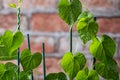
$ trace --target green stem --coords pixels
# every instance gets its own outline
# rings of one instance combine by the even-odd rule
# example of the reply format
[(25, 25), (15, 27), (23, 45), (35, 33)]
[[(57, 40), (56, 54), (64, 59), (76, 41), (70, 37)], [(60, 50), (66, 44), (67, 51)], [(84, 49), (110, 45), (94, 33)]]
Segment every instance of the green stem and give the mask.
[(18, 80), (20, 80), (20, 49), (18, 49)]
[(18, 7), (17, 10), (17, 30), (20, 30), (20, 22), (21, 24), (20, 18), (21, 16), (20, 11), (20, 7)]
[(46, 80), (46, 69), (45, 56), (45, 45), (46, 44), (42, 43), (42, 49), (43, 61), (43, 66), (44, 76), (44, 80)]
[(31, 35), (27, 34), (27, 38), (28, 44), (28, 49), (31, 50), (30, 43), (30, 36)]
[[(27, 38), (28, 44), (28, 48), (31, 52), (30, 41), (30, 36), (31, 35), (27, 34)], [(32, 70), (32, 75), (31, 79), (34, 80), (33, 72)]]
[[(19, 30), (20, 32), (20, 7), (18, 7), (17, 10), (17, 32)], [(18, 80), (20, 80), (20, 48), (18, 48), (18, 59), (17, 57), (18, 61), (17, 59), (18, 63)]]
[(70, 34), (70, 51), (72, 54), (72, 27), (70, 27), (70, 32), (69, 30)]

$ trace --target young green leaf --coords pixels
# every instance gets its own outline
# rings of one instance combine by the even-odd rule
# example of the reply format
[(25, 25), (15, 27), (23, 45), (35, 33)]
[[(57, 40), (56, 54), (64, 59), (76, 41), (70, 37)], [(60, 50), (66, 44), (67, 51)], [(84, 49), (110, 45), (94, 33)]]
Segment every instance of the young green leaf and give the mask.
[(113, 58), (113, 57), (115, 54), (116, 48), (116, 44), (114, 40), (108, 36), (107, 35), (103, 35), (101, 40), (106, 53), (106, 55), (112, 58)]
[(22, 33), (23, 32), (17, 31), (14, 35), (11, 47), (10, 52), (11, 53), (17, 49), (21, 46), (24, 40), (24, 37)]
[(0, 66), (0, 80), (17, 80), (17, 69), (18, 69), (16, 65), (12, 63), (9, 62), (5, 64), (5, 65), (1, 63)]
[(88, 70), (89, 72), (88, 68), (86, 68), (84, 69), (79, 71), (76, 76), (76, 80), (88, 80)]
[(21, 45), (23, 41), (23, 34), (19, 31), (18, 31), (13, 34), (10, 30), (9, 30), (5, 31), (5, 32), (0, 38), (0, 43), (1, 41), (0, 46), (1, 46), (0, 49), (0, 60), (7, 60), (16, 59), (17, 57), (17, 50)]
[(84, 69), (79, 71), (76, 77), (76, 80), (99, 80), (99, 77), (96, 71), (94, 70), (92, 70), (88, 71), (88, 68), (86, 68)]
[(12, 3), (8, 5), (12, 8), (16, 8), (16, 4)]
[(96, 21), (93, 20), (93, 17), (91, 13), (87, 11), (86, 11), (80, 15), (78, 19), (77, 27), (77, 31), (80, 37), (84, 44), (85, 44), (90, 40), (95, 37), (96, 37), (96, 35), (98, 31), (98, 23), (97, 25)]
[(30, 80), (29, 76), (30, 77), (32, 73), (31, 71), (29, 72), (24, 71), (20, 72), (20, 80)]
[(90, 70), (88, 74), (88, 80), (99, 80), (99, 77), (96, 71), (94, 70)]
[(62, 72), (58, 72), (60, 73), (51, 73), (47, 75), (46, 80), (67, 80), (67, 79), (66, 75)]
[(83, 54), (81, 53), (77, 53), (74, 55), (73, 56), (71, 52), (67, 52), (67, 54), (66, 52), (62, 59), (62, 64), (61, 62), (62, 67), (64, 70), (69, 76), (71, 80), (75, 77), (79, 70), (81, 70), (84, 66), (86, 62), (86, 60)]
[(3, 63), (0, 63), (0, 79), (1, 79), (3, 74), (5, 71), (5, 67)]
[(85, 22), (87, 22), (94, 18), (94, 15), (88, 10), (84, 11), (83, 13), (79, 15), (78, 20), (79, 22), (79, 20)]
[(23, 2), (21, 1), (23, 0), (18, 0), (19, 3)]
[(101, 41), (100, 41), (96, 38), (93, 39), (93, 41), (90, 46), (90, 51), (93, 56), (97, 59), (104, 62), (105, 61), (107, 60), (106, 57), (111, 57), (112, 59), (115, 53), (116, 47), (116, 46), (115, 42), (108, 36), (107, 35), (103, 35)]
[(42, 59), (42, 55), (39, 53), (38, 52), (33, 54), (32, 56), (32, 53), (27, 49), (23, 50), (23, 52), (21, 54), (21, 63), (24, 70), (27, 71), (32, 70), (40, 65)]
[(110, 79), (115, 80), (119, 80), (119, 76), (117, 64), (113, 59), (109, 58), (106, 60), (108, 61), (107, 64), (100, 62), (96, 64), (95, 63), (95, 68), (98, 74), (99, 73), (103, 78), (107, 79), (112, 80)]
[(69, 25), (70, 25), (70, 26), (74, 24), (74, 22), (75, 22), (82, 11), (82, 6), (80, 1), (78, 0), (72, 0), (70, 3), (69, 0), (60, 0), (59, 4), (58, 5), (58, 9), (60, 17)]
[(2, 42), (2, 43), (4, 46), (5, 47), (7, 48), (5, 49), (9, 49), (11, 47), (13, 39), (13, 35), (12, 31), (8, 30), (6, 30), (2, 36), (1, 38)]

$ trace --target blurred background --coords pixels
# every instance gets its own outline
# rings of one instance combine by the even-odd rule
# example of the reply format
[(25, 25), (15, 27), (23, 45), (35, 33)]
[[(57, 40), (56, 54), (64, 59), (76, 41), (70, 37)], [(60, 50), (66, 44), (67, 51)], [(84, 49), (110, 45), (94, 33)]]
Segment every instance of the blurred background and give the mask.
[[(41, 52), (42, 48), (42, 42), (46, 43), (45, 44), (46, 58), (46, 68), (47, 74), (49, 73), (63, 71), (61, 68), (60, 63), (61, 62), (60, 60), (64, 53), (68, 51), (69, 51), (69, 26), (64, 22), (62, 20), (59, 16), (57, 7), (59, 0), (23, 0), (23, 2), (21, 10), (21, 30), (24, 34), (26, 38), (26, 34), (30, 33), (31, 47), (31, 51), (34, 52), (38, 51)], [(118, 64), (120, 71), (120, 0), (81, 0), (81, 1), (83, 5), (83, 9), (89, 8), (88, 9), (97, 17), (97, 21), (99, 25), (99, 30), (98, 35), (101, 35), (105, 33), (112, 37), (116, 42), (117, 46), (117, 48), (115, 58)], [(9, 29), (13, 31), (17, 30), (16, 29), (17, 18), (16, 15), (16, 9), (12, 9), (7, 6), (11, 3), (17, 3), (17, 0), (0, 0), (0, 34), (4, 33), (5, 30)], [(85, 65), (91, 66), (91, 60), (92, 58), (89, 53), (89, 41), (86, 46), (84, 45), (83, 44), (79, 38), (77, 33), (76, 32), (76, 28), (74, 25), (73, 30), (73, 52), (75, 52), (79, 51), (85, 54), (85, 55), (87, 59), (87, 64)], [(43, 71), (42, 64), (38, 67), (38, 68), (34, 70), (34, 75), (36, 78), (36, 80), (42, 80)], [(25, 40), (21, 48), (22, 51), (25, 48), (27, 48), (27, 40), (25, 37)]]

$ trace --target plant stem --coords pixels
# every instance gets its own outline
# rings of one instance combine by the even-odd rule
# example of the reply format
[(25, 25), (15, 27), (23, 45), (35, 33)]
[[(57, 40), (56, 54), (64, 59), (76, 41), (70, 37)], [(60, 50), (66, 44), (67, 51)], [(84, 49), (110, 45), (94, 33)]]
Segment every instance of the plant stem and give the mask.
[(46, 44), (42, 43), (42, 49), (43, 61), (43, 66), (44, 76), (44, 80), (46, 80), (46, 69), (45, 56), (45, 45)]
[(27, 34), (27, 38), (28, 44), (28, 49), (31, 50), (30, 43), (30, 36), (31, 35)]
[[(94, 66), (96, 62), (96, 58), (94, 56), (93, 58), (93, 68), (95, 71), (95, 66)], [(94, 17), (95, 22), (96, 21), (96, 17)]]
[[(17, 31), (20, 31), (20, 7), (18, 7), (17, 10)], [(20, 80), (20, 48), (18, 48), (18, 59), (17, 57), (18, 61), (17, 59), (18, 63), (18, 80)]]
[(20, 49), (18, 49), (18, 59), (17, 57), (18, 61), (18, 80), (20, 80)]
[(70, 27), (70, 51), (72, 54), (72, 27)]
[[(28, 48), (31, 52), (30, 41), (30, 36), (31, 35), (27, 34), (27, 38), (28, 44)], [(33, 72), (32, 70), (32, 75), (31, 79), (34, 80)]]
[(20, 30), (20, 22), (21, 24), (20, 17), (21, 17), (20, 12), (20, 7), (18, 7), (17, 10), (17, 30)]

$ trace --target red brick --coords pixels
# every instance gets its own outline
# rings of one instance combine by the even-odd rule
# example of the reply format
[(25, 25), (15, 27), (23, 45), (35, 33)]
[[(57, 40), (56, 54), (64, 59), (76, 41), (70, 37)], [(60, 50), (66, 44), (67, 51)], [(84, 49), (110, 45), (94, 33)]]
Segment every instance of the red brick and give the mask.
[[(31, 45), (31, 51), (34, 52), (42, 52), (42, 44), (44, 41), (45, 45), (45, 52), (48, 53), (54, 53), (55, 51), (55, 42), (54, 38), (50, 37), (40, 36), (32, 36), (30, 37)], [(26, 45), (28, 45), (27, 43), (27, 39), (26, 38), (21, 48), (21, 50), (22, 50), (29, 47)]]
[(118, 9), (119, 7), (119, 3), (120, 1), (118, 0), (80, 0), (82, 3), (84, 7), (91, 8), (99, 8), (107, 10), (107, 9), (111, 10), (112, 9)]
[[(47, 74), (52, 73), (56, 73), (62, 71), (63, 71), (61, 67), (61, 63), (60, 65), (61, 60), (60, 59), (51, 57), (52, 58), (46, 58), (46, 70)], [(34, 73), (37, 73), (34, 75), (43, 75), (43, 62), (39, 67), (34, 70)]]
[[(48, 9), (53, 9), (57, 8), (57, 2), (59, 1), (55, 0), (23, 0), (22, 7), (24, 9), (36, 8), (45, 9), (43, 10)], [(17, 0), (3, 0), (4, 6), (6, 8), (10, 7), (8, 5), (8, 4), (13, 3), (17, 3)]]
[(0, 0), (0, 11), (2, 8), (2, 0)]
[(66, 23), (65, 24), (61, 18), (60, 18), (58, 14), (33, 14), (31, 24), (32, 22), (32, 30), (35, 31), (48, 32), (58, 32), (65, 31), (69, 31), (69, 28)]
[[(17, 18), (15, 14), (9, 14), (7, 15), (0, 15), (0, 33), (2, 33), (6, 30), (8, 29), (14, 31), (16, 30), (17, 22)], [(27, 29), (27, 20), (25, 16), (22, 16), (21, 19), (21, 31), (23, 31)]]
[(101, 18), (97, 20), (97, 21), (99, 25), (99, 32), (102, 33), (108, 33), (106, 32), (111, 33), (120, 33), (120, 18), (110, 18), (112, 19), (105, 18)]
[[(81, 51), (79, 52), (84, 52), (85, 55), (88, 51), (88, 48), (89, 44), (88, 46), (89, 42), (85, 47), (79, 37), (73, 37), (72, 42), (73, 40), (73, 46), (72, 44), (73, 49), (73, 53), (77, 52)], [(58, 49), (59, 53), (64, 53), (69, 51), (70, 45), (70, 41), (69, 37), (61, 37), (59, 41), (59, 49), (58, 47), (59, 51)]]

